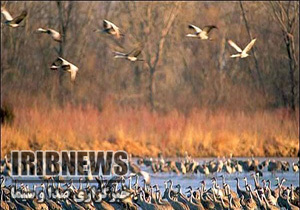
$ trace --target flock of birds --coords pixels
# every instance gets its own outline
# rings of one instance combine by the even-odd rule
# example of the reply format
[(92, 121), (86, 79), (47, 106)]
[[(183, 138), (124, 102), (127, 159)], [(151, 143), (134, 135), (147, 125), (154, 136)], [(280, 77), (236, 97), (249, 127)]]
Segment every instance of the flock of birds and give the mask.
[(189, 174), (187, 173), (195, 174), (199, 173), (207, 176), (213, 174), (222, 172), (228, 174), (253, 172), (257, 173), (262, 177), (265, 170), (274, 174), (277, 172), (287, 172), (291, 170), (296, 173), (299, 172), (300, 162), (290, 164), (288, 161), (280, 160), (269, 159), (261, 161), (257, 159), (253, 158), (244, 160), (239, 160), (232, 158), (225, 158), (211, 159), (213, 160), (199, 162), (195, 160), (186, 153), (184, 158), (179, 160), (165, 160), (161, 154), (158, 158), (141, 158), (137, 160), (137, 164), (130, 161), (129, 164), (132, 172), (138, 172), (141, 170), (139, 166), (144, 166), (151, 169), (152, 173), (168, 173), (173, 172), (177, 174)]
[[(276, 188), (272, 187), (271, 180), (260, 178), (263, 177), (262, 171), (266, 170), (273, 173), (280, 172), (289, 171), (290, 166), (288, 162), (276, 160), (267, 160), (259, 162), (257, 159), (238, 160), (231, 158), (206, 161), (202, 164), (198, 163), (186, 154), (183, 159), (176, 161), (165, 160), (160, 154), (158, 158), (150, 158), (138, 159), (134, 162), (130, 156), (129, 163), (129, 169), (131, 173), (128, 176), (120, 177), (113, 176), (110, 180), (106, 180), (102, 175), (94, 178), (85, 177), (86, 188), (83, 187), (83, 177), (79, 178), (79, 185), (75, 186), (73, 179), (63, 178), (58, 176), (54, 177), (45, 177), (41, 178), (41, 185), (33, 185), (32, 189), (20, 180), (13, 183), (7, 186), (6, 181), (10, 174), (6, 172), (11, 169), (11, 164), (6, 155), (1, 162), (1, 209), (109, 209), (179, 209), (221, 209), (244, 209), (248, 210), (253, 209), (260, 209), (264, 210), (277, 209), (298, 209), (300, 206), (300, 189), (298, 185), (295, 190), (292, 184), (288, 187), (284, 186), (285, 179), (276, 177)], [(194, 173), (201, 173), (206, 175), (196, 190), (190, 186), (186, 188), (186, 192), (182, 193), (183, 186), (177, 184), (173, 190), (173, 180), (165, 181), (164, 191), (161, 191), (162, 186), (155, 185), (151, 186), (150, 177), (149, 173), (142, 170), (142, 165), (151, 168), (153, 173), (174, 172), (179, 174)], [(254, 187), (249, 184), (246, 177), (243, 178), (245, 187), (243, 190), (237, 177), (235, 178), (236, 182), (236, 190), (231, 190), (231, 188), (225, 179), (225, 173), (229, 174), (234, 172), (246, 173), (250, 172), (254, 182)], [(12, 188), (16, 193), (17, 189), (23, 193), (35, 192), (37, 194), (42, 191), (45, 193), (46, 197), (43, 202), (37, 202), (38, 198), (30, 199), (24, 199), (12, 197)], [(84, 191), (86, 199), (88, 193), (93, 194), (96, 199), (89, 202), (76, 202), (73, 197)], [(67, 190), (72, 194), (66, 199), (62, 199), (49, 195), (49, 188), (53, 192), (62, 194)], [(299, 160), (298, 163), (293, 163), (292, 168), (293, 172), (298, 172), (300, 164)], [(211, 178), (212, 187), (206, 190), (206, 182), (207, 178)], [(222, 186), (218, 185), (216, 177), (222, 177)], [(139, 177), (142, 177), (142, 186), (139, 182)], [(135, 176), (135, 185), (131, 182)], [(228, 169), (229, 167), (236, 168), (236, 170)], [(91, 185), (96, 182), (98, 185)], [(95, 202), (100, 199), (102, 202)], [(101, 193), (96, 193), (95, 189)]]
[[(71, 81), (75, 81), (76, 75), (79, 69), (78, 67), (65, 59), (59, 56), (52, 64), (50, 68), (51, 70), (66, 71), (71, 74)], [(196, 38), (203, 40), (213, 40), (209, 36), (210, 31), (213, 29), (219, 29), (214, 25), (207, 25), (202, 29), (194, 25), (190, 24), (189, 27), (190, 29), (194, 30), (194, 33), (188, 34), (186, 35), (187, 37)], [(27, 12), (23, 11), (20, 15), (14, 18), (9, 13), (5, 7), (1, 7), (1, 12), (4, 16), (6, 20), (5, 24), (13, 28), (21, 27), (20, 23), (27, 17)], [(94, 31), (98, 32), (105, 33), (110, 35), (118, 39), (124, 35), (117, 26), (113, 23), (107, 20), (103, 20), (103, 29), (98, 29)], [(145, 61), (142, 59), (137, 57), (141, 56), (142, 49), (141, 45), (139, 47), (127, 53), (121, 52), (114, 52), (115, 55), (114, 58), (119, 58), (126, 59), (132, 62), (141, 61)], [(231, 55), (232, 59), (237, 57), (241, 58), (245, 58), (249, 56), (249, 52), (257, 39), (253, 39), (243, 50), (235, 43), (231, 40), (228, 40), (229, 45), (233, 47), (238, 53)], [(43, 29), (45, 28), (38, 28), (36, 32), (45, 33), (52, 37), (53, 40), (57, 42), (62, 42), (62, 35), (57, 31), (53, 29), (49, 28)]]
[[(102, 209), (108, 210), (123, 209), (169, 210), (173, 209), (178, 210), (200, 210), (205, 209), (214, 210), (226, 210), (241, 209), (252, 210), (259, 209), (263, 210), (284, 209), (292, 210), (299, 209), (300, 205), (299, 199), (300, 193), (300, 188), (292, 185), (288, 187), (284, 186), (285, 178), (280, 179), (276, 178), (277, 184), (273, 187), (270, 180), (259, 180), (259, 176), (252, 174), (254, 181), (254, 186), (248, 183), (247, 178), (244, 178), (245, 185), (244, 189), (240, 187), (239, 179), (236, 177), (236, 191), (232, 190), (226, 181), (224, 176), (219, 176), (223, 179), (220, 187), (216, 177), (211, 177), (211, 182), (212, 186), (207, 190), (206, 183), (203, 179), (198, 188), (194, 189), (190, 186), (185, 189), (185, 193), (182, 192), (182, 186), (179, 184), (173, 187), (173, 180), (164, 181), (164, 190), (160, 190), (158, 185), (150, 186), (143, 179), (140, 185), (138, 175), (107, 180), (100, 176), (96, 178), (96, 185), (92, 186), (88, 179), (85, 182), (85, 188), (83, 185), (82, 178), (79, 179), (79, 187), (75, 186), (72, 178), (63, 185), (59, 182), (55, 183), (54, 179), (51, 178), (38, 186), (34, 184), (31, 190), (27, 184), (15, 182), (7, 187), (5, 184), (5, 177), (1, 176), (1, 209), (24, 209), (28, 210), (35, 209)], [(43, 202), (37, 200), (39, 198), (29, 199), (16, 198), (10, 193), (18, 190), (23, 193), (33, 193), (44, 192), (44, 197)], [(55, 192), (55, 194), (62, 194), (67, 190), (71, 195), (63, 199), (58, 197), (53, 197), (51, 192)], [(80, 192), (84, 198), (88, 199), (88, 195), (92, 195), (88, 202), (77, 202), (77, 197)], [(133, 177), (136, 177), (134, 185), (132, 182)]]
[[(262, 176), (265, 171), (271, 172), (274, 176), (277, 172), (287, 172), (291, 170), (295, 173), (299, 172), (300, 161), (292, 163), (292, 167), (288, 161), (280, 160), (269, 159), (261, 161), (261, 163), (258, 159), (250, 158), (252, 159), (239, 160), (232, 158), (213, 159), (208, 161), (202, 161), (200, 162), (195, 160), (186, 153), (185, 157), (181, 159), (177, 160), (165, 160), (161, 154), (159, 154), (158, 158), (139, 158), (136, 162), (132, 160), (131, 155), (128, 162), (129, 170), (132, 174), (137, 174), (141, 176), (145, 179), (146, 183), (150, 184), (150, 176), (149, 172), (153, 174), (158, 173), (176, 173), (177, 175), (192, 174), (204, 174), (206, 177), (220, 173), (233, 174), (249, 173), (250, 172), (256, 173)], [(6, 176), (11, 177), (12, 171), (12, 164), (6, 154), (4, 158), (0, 164), (0, 171), (2, 175)], [(23, 171), (21, 170), (25, 167), (21, 164), (19, 170)], [(83, 169), (81, 167), (77, 169), (83, 173)], [(74, 169), (76, 165), (72, 165)], [(46, 177), (45, 179), (50, 178)]]

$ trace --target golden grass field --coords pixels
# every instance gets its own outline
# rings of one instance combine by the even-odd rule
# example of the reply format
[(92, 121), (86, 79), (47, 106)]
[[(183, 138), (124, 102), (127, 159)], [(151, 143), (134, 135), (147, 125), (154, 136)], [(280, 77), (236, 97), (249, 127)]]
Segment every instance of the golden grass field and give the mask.
[(165, 114), (160, 114), (156, 112), (151, 112), (146, 108), (135, 109), (131, 108), (118, 108), (108, 101), (101, 112), (93, 106), (77, 106), (67, 105), (63, 108), (33, 104), (29, 106), (18, 106), (14, 107), (15, 119), (13, 125), (2, 125), (2, 156), (13, 149), (47, 150), (51, 149), (56, 150), (70, 149), (85, 150), (125, 150), (135, 156), (156, 156), (161, 150), (165, 156), (172, 156), (183, 155), (186, 150), (194, 157), (220, 156), (229, 156), (231, 152), (233, 156), (273, 156), (296, 157), (299, 149), (298, 134), (298, 117), (289, 116), (286, 110), (258, 111), (250, 113), (236, 111), (232, 112), (220, 109), (212, 112), (206, 109), (194, 109), (186, 116), (176, 111)]

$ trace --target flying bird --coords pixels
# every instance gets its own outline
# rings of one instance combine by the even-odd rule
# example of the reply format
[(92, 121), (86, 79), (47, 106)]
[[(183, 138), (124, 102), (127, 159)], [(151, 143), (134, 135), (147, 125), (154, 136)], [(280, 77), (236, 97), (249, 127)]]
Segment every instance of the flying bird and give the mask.
[(41, 33), (46, 33), (50, 35), (54, 41), (60, 42), (62, 41), (61, 36), (61, 34), (55, 30), (50, 28), (45, 29), (41, 28), (38, 28), (37, 31)]
[(9, 26), (15, 28), (21, 26), (19, 25), (27, 15), (27, 11), (24, 10), (20, 15), (14, 18), (12, 18), (12, 17), (8, 11), (3, 7), (1, 7), (1, 12), (4, 16), (6, 20), (4, 23)]
[(248, 53), (253, 46), (256, 40), (256, 38), (254, 39), (252, 39), (250, 43), (243, 49), (245, 50), (243, 50), (236, 44), (231, 40), (228, 40), (228, 42), (238, 53), (239, 54), (234, 54), (229, 57), (233, 57), (231, 58), (237, 57), (244, 58), (249, 56), (249, 54)]
[(114, 36), (119, 39), (122, 36), (124, 36), (120, 31), (119, 27), (118, 27), (113, 23), (107, 20), (103, 20), (103, 28), (105, 29), (100, 30), (98, 29), (94, 31), (105, 33), (107, 33)]
[(115, 54), (114, 58), (123, 58), (133, 62), (138, 61), (144, 61), (143, 59), (139, 59), (138, 57), (141, 53), (143, 51), (139, 48), (135, 49), (128, 53), (114, 52)]
[(75, 81), (75, 78), (78, 71), (78, 67), (71, 63), (60, 57), (58, 57), (52, 64), (50, 68), (52, 70), (61, 70), (65, 71), (70, 72), (71, 76), (71, 80), (72, 82)]
[(208, 25), (203, 28), (203, 30), (198, 27), (194, 25), (190, 24), (189, 27), (189, 28), (194, 30), (196, 32), (192, 34), (187, 34), (186, 36), (188, 37), (199, 38), (203, 40), (212, 40), (208, 35), (211, 30), (215, 28), (216, 29), (218, 29), (217, 26), (213, 25)]

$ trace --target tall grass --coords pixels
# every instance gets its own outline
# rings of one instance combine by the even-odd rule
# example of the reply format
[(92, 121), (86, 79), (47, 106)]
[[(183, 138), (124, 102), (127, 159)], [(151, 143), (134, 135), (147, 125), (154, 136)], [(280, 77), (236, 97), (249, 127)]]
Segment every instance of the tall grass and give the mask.
[(15, 107), (15, 120), (13, 125), (2, 125), (2, 156), (13, 149), (45, 150), (50, 149), (56, 150), (69, 149), (114, 150), (121, 149), (138, 156), (156, 156), (161, 150), (165, 156), (172, 156), (181, 155), (186, 151), (195, 156), (227, 156), (231, 154), (235, 156), (296, 156), (299, 149), (298, 138), (298, 128), (299, 122), (287, 114), (286, 110), (259, 111), (248, 113), (240, 111), (231, 112), (220, 109), (213, 111), (206, 109), (195, 109), (190, 111), (187, 116), (175, 111), (164, 114), (150, 112), (146, 107), (138, 108), (117, 108), (111, 103), (105, 103), (101, 112), (94, 106), (73, 106), (69, 104), (62, 108), (36, 105), (21, 107)]

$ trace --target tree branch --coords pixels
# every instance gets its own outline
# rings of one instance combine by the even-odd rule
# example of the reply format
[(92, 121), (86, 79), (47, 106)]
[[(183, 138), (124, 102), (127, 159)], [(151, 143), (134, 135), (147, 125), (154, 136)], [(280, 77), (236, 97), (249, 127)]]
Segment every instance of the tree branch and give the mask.
[[(155, 68), (158, 63), (162, 53), (166, 37), (167, 36), (174, 21), (178, 13), (179, 9), (178, 1), (177, 3), (176, 1), (174, 8), (172, 10), (167, 23), (163, 30), (162, 29), (161, 38), (159, 42), (158, 47), (154, 61), (152, 65)], [(174, 10), (176, 11), (173, 11)]]
[[(259, 83), (262, 89), (264, 95), (266, 94), (264, 84), (261, 76), (259, 67), (257, 58), (256, 53), (256, 48), (257, 47), (253, 46), (253, 57), (255, 64), (257, 75), (258, 75)], [(245, 24), (248, 34), (250, 41), (253, 39), (252, 36), (250, 29), (245, 12), (243, 6), (242, 1), (240, 1), (240, 6), (242, 13)]]

